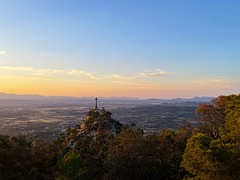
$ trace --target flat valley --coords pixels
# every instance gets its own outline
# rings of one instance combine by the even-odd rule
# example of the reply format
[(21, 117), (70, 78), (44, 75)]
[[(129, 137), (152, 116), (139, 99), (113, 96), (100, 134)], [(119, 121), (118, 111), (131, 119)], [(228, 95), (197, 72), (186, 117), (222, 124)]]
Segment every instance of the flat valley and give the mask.
[[(1, 124), (0, 129), (1, 134), (15, 135), (20, 134), (30, 134), (35, 138), (40, 137), (49, 142), (53, 139), (58, 136), (58, 134), (70, 127), (72, 128), (76, 125), (82, 123), (85, 115), (94, 105), (94, 100), (90, 98), (86, 99), (58, 99), (44, 98), (42, 99), (0, 99), (0, 120)], [(195, 110), (200, 102), (181, 100), (183, 101), (160, 101), (156, 104), (156, 100), (147, 100), (149, 101), (136, 100), (100, 99), (99, 105), (112, 113), (112, 118), (119, 121), (120, 123), (129, 125), (133, 123), (139, 128), (143, 129), (145, 134), (154, 132), (157, 133), (162, 129), (174, 129), (179, 122), (184, 119), (188, 119), (191, 124), (196, 125), (196, 117)]]

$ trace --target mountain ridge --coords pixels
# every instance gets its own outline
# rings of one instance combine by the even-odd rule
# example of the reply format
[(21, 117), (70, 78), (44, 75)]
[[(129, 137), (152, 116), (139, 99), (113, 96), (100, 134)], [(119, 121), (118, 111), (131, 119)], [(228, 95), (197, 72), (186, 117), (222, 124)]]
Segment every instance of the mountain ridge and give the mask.
[[(104, 100), (116, 100), (125, 101), (123, 100), (130, 101), (150, 101), (154, 103), (155, 102), (187, 102), (185, 101), (194, 102), (206, 102), (211, 101), (211, 100), (216, 97), (202, 96), (200, 97), (196, 96), (192, 98), (173, 98), (169, 99), (161, 98), (148, 98), (130, 97), (99, 97), (99, 99)], [(29, 99), (32, 100), (51, 99), (61, 100), (63, 99), (76, 100), (82, 100), (80, 99), (89, 100), (87, 99), (91, 100), (95, 98), (96, 97), (83, 97), (65, 96), (47, 96), (35, 94), (16, 94), (10, 93), (0, 92), (0, 99), (10, 99), (25, 100)]]

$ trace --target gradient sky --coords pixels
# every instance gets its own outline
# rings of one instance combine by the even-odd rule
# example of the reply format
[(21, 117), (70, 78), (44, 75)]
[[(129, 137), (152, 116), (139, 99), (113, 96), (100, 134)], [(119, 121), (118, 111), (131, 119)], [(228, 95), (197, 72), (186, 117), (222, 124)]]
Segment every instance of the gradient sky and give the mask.
[(0, 0), (0, 92), (23, 94), (31, 94), (77, 96), (103, 96), (107, 97), (116, 96), (123, 96), (147, 98), (166, 98), (204, 96), (217, 96), (223, 94), (238, 94), (240, 87), (240, 1), (234, 0), (168, 0), (154, 0), (148, 1), (134, 0), (40, 0)]

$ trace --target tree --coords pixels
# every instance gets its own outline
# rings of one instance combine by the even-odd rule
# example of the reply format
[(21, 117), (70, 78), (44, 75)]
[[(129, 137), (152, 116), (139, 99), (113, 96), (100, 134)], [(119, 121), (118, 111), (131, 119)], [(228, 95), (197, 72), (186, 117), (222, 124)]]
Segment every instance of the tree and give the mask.
[[(240, 132), (240, 95), (232, 95), (225, 97), (227, 101), (224, 106), (225, 112), (225, 125), (220, 127), (219, 130), (220, 133), (218, 138), (214, 139), (210, 137), (206, 134), (198, 134), (189, 139), (187, 145), (183, 158), (182, 166), (194, 176), (194, 178), (207, 179), (236, 179), (240, 179), (240, 148), (239, 144)], [(220, 114), (214, 114), (217, 116)]]
[(196, 135), (189, 139), (183, 157), (182, 166), (193, 175), (195, 175), (197, 179), (198, 178), (203, 179), (208, 179), (212, 178), (213, 174), (208, 172), (211, 172), (213, 168), (214, 164), (211, 160), (211, 154), (208, 152), (211, 140), (207, 135), (200, 133)]
[(104, 176), (110, 179), (181, 179), (186, 173), (183, 168), (179, 167), (182, 160), (182, 155), (184, 151), (187, 139), (187, 133), (183, 132), (177, 132), (169, 130), (165, 130), (160, 134), (152, 134), (147, 136), (143, 136), (143, 132), (140, 130), (133, 129), (130, 127), (125, 127), (120, 134), (119, 134), (113, 139), (109, 145), (109, 149), (107, 157), (104, 162), (104, 166), (107, 170), (107, 174)]
[(240, 94), (237, 96), (233, 96), (226, 107), (226, 122), (225, 127), (221, 128), (220, 131), (222, 139), (227, 142), (233, 142), (239, 144), (240, 142)]
[(30, 174), (38, 179), (54, 179), (55, 171), (54, 167), (55, 165), (55, 159), (52, 158), (50, 150), (48, 146), (42, 139), (38, 138), (38, 139), (34, 141), (31, 150), (32, 158)]
[(57, 164), (57, 178), (55, 179), (64, 180), (70, 180), (87, 179), (92, 179), (92, 173), (90, 169), (85, 166), (82, 159), (80, 155), (73, 151), (70, 152), (64, 156), (64, 158), (60, 160), (59, 161)]
[(229, 96), (218, 96), (220, 97), (214, 99), (209, 103), (200, 104), (197, 109), (196, 112), (198, 115), (198, 119), (200, 126), (201, 132), (209, 135), (209, 137), (216, 139), (219, 137), (219, 128), (225, 126), (226, 116), (225, 110), (226, 112), (226, 107), (228, 103), (235, 95), (231, 95)]

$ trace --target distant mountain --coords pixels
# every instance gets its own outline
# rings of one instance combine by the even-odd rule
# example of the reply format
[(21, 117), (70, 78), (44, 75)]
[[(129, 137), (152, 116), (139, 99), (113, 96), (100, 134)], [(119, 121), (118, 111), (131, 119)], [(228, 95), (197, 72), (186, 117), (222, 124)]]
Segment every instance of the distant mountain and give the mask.
[[(70, 97), (70, 96), (43, 96), (43, 95), (37, 95), (37, 94), (26, 94), (26, 95), (8, 94), (8, 93), (3, 93), (3, 92), (0, 92), (0, 99), (13, 99), (13, 100), (16, 99), (16, 100), (21, 100), (22, 99), (22, 100), (46, 100), (47, 99), (63, 100), (63, 99), (80, 99), (80, 98), (77, 97)], [(92, 99), (93, 97), (87, 97), (87, 98), (85, 98), (85, 99)], [(84, 99), (84, 98), (81, 98), (81, 99)]]
[(186, 99), (181, 98), (169, 99), (146, 99), (145, 101), (150, 103), (150, 102), (154, 104), (170, 103), (177, 103), (192, 102), (202, 103), (203, 102), (209, 102), (216, 97), (209, 97), (203, 96), (205, 97), (197, 97)]
[[(110, 98), (103, 97), (99, 97), (100, 100), (104, 102), (111, 101), (111, 102), (134, 103), (153, 104), (171, 103), (175, 103), (194, 102), (207, 102), (211, 101), (211, 100), (216, 97), (209, 97), (203, 96), (205, 97), (195, 97), (187, 99), (180, 98), (170, 99), (160, 99), (156, 98), (148, 99), (143, 99), (135, 97), (108, 97)], [(22, 95), (10, 94), (2, 92), (0, 92), (0, 99), (19, 100), (75, 100), (94, 101), (92, 100), (96, 97), (79, 97), (61, 96), (46, 96), (33, 94), (27, 95)]]
[(215, 98), (216, 97), (208, 97), (204, 96), (202, 97), (197, 97), (186, 99), (180, 98), (172, 99), (169, 101), (178, 102), (208, 102)]
[(105, 99), (118, 100), (141, 100), (141, 98), (135, 97), (108, 97), (110, 98), (101, 97)]
[(200, 102), (206, 102), (210, 101), (216, 97), (208, 97), (204, 96), (202, 97), (195, 97), (191, 99), (191, 101)]

